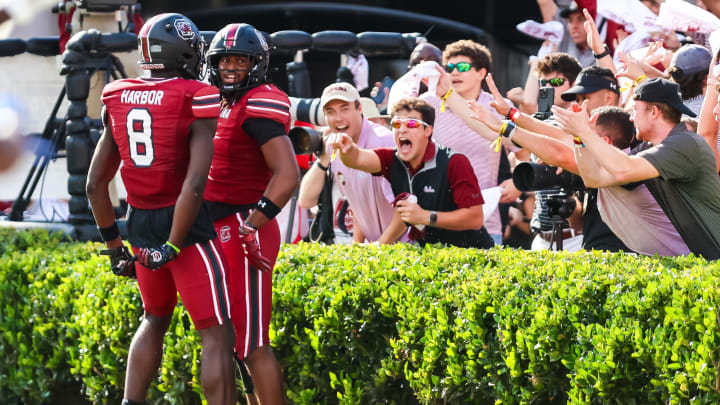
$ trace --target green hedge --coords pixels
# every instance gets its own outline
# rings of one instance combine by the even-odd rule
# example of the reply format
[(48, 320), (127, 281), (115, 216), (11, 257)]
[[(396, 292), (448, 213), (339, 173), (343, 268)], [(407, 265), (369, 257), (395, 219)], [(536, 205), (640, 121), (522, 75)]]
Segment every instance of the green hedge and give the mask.
[[(283, 248), (275, 274), (274, 320), (270, 331), (276, 354), (284, 366), (288, 398), (299, 404), (333, 403), (352, 404), (378, 403), (579, 404), (720, 404), (720, 266), (695, 257), (668, 259), (597, 253), (541, 253), (496, 249), (485, 251), (429, 247), (325, 246), (302, 244)], [(106, 259), (95, 256), (98, 245), (66, 243), (52, 234), (0, 232), (0, 358), (0, 403), (52, 403), (60, 387), (80, 383), (84, 397), (95, 403), (113, 403), (121, 397), (127, 348), (141, 315), (141, 303), (134, 284), (108, 273)], [(199, 342), (185, 311), (176, 311), (166, 344), (161, 374), (151, 390), (151, 403), (199, 403), (201, 399), (198, 375)]]

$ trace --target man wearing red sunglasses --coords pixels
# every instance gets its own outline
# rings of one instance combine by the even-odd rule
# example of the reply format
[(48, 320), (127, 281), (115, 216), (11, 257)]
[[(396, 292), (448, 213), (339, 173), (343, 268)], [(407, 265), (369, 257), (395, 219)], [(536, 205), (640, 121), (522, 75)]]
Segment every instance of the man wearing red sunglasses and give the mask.
[[(382, 243), (393, 243), (404, 233), (407, 225), (413, 225), (416, 231), (410, 233), (422, 245), (429, 243), (440, 243), (462, 247), (489, 248), (495, 244), (483, 225), (483, 198), (468, 157), (431, 141), (436, 112), (430, 104), (417, 98), (406, 98), (393, 105), (392, 124), (395, 148), (364, 149), (359, 147), (349, 135), (341, 133), (329, 140), (329, 146), (339, 151), (344, 166), (387, 178), (397, 199), (392, 223), (378, 240)], [(413, 194), (413, 198), (397, 198)]]

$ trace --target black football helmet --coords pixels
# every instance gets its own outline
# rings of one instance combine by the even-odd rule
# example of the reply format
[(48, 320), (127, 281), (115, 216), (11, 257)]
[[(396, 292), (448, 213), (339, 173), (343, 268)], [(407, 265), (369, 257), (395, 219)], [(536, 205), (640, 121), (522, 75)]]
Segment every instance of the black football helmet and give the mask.
[(138, 51), (140, 55), (141, 68), (150, 70), (157, 69), (179, 70), (185, 78), (197, 79), (200, 74), (204, 51), (204, 43), (197, 27), (188, 17), (175, 13), (163, 13), (153, 17), (144, 24), (138, 35)]
[[(269, 65), (269, 46), (263, 34), (250, 25), (245, 23), (237, 24), (228, 25), (216, 33), (211, 42), (206, 56), (210, 74), (209, 79), (212, 84), (219, 88), (221, 92), (226, 93), (237, 91), (256, 86), (266, 82)], [(248, 56), (251, 68), (247, 72), (247, 78), (242, 82), (228, 85), (223, 83), (220, 77), (218, 67), (220, 58), (227, 54)]]

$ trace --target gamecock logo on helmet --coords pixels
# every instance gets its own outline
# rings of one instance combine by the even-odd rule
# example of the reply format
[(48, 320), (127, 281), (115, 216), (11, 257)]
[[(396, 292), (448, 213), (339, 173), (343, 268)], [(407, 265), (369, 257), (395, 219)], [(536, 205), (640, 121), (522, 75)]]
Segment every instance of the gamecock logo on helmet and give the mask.
[(179, 19), (174, 22), (174, 24), (180, 37), (187, 39), (192, 39), (195, 37), (195, 33), (190, 23), (186, 20)]

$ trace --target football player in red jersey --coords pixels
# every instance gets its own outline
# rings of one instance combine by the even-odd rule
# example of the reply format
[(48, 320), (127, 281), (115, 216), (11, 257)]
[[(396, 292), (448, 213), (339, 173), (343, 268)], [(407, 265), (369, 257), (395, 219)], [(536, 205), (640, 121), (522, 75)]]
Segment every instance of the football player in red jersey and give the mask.
[(230, 24), (217, 32), (210, 45), (207, 55), (211, 83), (219, 88), (222, 98), (222, 107), (214, 141), (214, 153), (204, 197), (210, 202), (215, 226), (228, 261), (233, 303), (233, 322), (236, 333), (235, 353), (244, 378), (248, 401), (265, 405), (285, 403), (282, 373), (269, 345), (268, 330), (270, 322), (272, 298), (272, 270), (279, 250), (281, 238), (275, 217), (290, 198), (299, 182), (299, 171), (291, 143), (287, 135), (290, 125), (289, 100), (286, 94), (268, 82), (269, 49), (264, 36), (253, 27), (246, 24)]
[[(162, 355), (163, 337), (168, 327), (179, 294), (202, 340), (201, 381), (205, 398), (212, 404), (236, 404), (233, 354), (234, 332), (231, 322), (228, 268), (207, 208), (203, 203), (203, 195), (213, 151), (212, 141), (220, 106), (219, 91), (214, 87), (197, 81), (204, 44), (194, 23), (181, 14), (161, 14), (149, 19), (137, 37), (142, 66), (152, 72), (149, 78), (118, 80), (107, 85), (102, 94), (104, 131), (95, 151), (88, 175), (87, 192), (100, 233), (107, 245), (113, 271), (117, 274), (137, 277), (145, 313), (129, 349), (123, 404), (140, 404), (145, 400), (149, 386), (159, 367)], [(131, 256), (122, 243), (108, 194), (108, 184), (122, 162), (121, 174), (128, 193), (128, 238), (136, 257)]]

